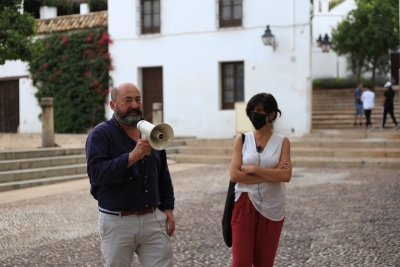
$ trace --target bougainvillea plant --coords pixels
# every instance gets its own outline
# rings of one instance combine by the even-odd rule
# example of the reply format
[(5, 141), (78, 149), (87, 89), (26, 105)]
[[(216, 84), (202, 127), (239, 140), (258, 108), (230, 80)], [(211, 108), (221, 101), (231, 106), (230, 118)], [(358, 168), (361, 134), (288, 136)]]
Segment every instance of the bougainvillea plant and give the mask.
[(105, 104), (111, 84), (111, 79), (108, 71), (112, 69), (110, 53), (108, 51), (108, 45), (112, 42), (106, 29), (94, 29), (70, 33), (56, 33), (37, 40), (37, 42), (42, 42), (44, 50), (41, 56), (36, 58), (29, 63), (29, 69), (34, 85), (38, 90), (35, 95), (40, 107), (41, 97), (52, 97), (54, 108), (54, 124), (55, 132), (60, 133), (85, 133), (99, 123), (105, 120)]

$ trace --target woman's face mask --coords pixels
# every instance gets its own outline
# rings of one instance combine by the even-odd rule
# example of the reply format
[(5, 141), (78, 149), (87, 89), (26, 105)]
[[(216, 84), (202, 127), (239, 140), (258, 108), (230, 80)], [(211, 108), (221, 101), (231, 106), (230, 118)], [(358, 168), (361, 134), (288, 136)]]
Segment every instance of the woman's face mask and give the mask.
[(267, 123), (266, 121), (267, 115), (265, 114), (254, 112), (250, 112), (250, 116), (249, 117), (251, 122), (256, 130), (258, 130), (265, 126)]

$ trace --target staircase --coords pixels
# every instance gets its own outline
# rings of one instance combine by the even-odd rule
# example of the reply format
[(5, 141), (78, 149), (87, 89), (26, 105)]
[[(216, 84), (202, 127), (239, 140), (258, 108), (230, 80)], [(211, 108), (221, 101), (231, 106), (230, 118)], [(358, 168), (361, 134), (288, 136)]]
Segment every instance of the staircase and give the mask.
[[(353, 127), (354, 117), (354, 89), (331, 89), (327, 90), (313, 90), (312, 133), (300, 138), (291, 138), (291, 154), (293, 167), (367, 167), (400, 168), (400, 131), (393, 131), (394, 124), (388, 116), (385, 131), (366, 131), (364, 127)], [(37, 148), (40, 144), (41, 137), (37, 135), (14, 135), (0, 134), (0, 192), (15, 189), (80, 179), (87, 179), (84, 143), (87, 135), (82, 135), (72, 139), (70, 135), (57, 135), (56, 139), (62, 147), (48, 148)], [(192, 137), (176, 137), (166, 150), (169, 164), (178, 163), (204, 163), (209, 164), (222, 163), (229, 164), (231, 159), (233, 139), (196, 139)], [(375, 127), (379, 129), (382, 115), (381, 107), (383, 100), (383, 88), (376, 88), (375, 108), (372, 113), (372, 121)], [(395, 115), (400, 123), (398, 94), (400, 90), (396, 87)], [(20, 147), (30, 147), (28, 149), (13, 150)], [(78, 147), (73, 147), (74, 143)]]
[[(312, 133), (308, 134), (301, 138), (291, 138), (291, 154), (293, 166), (300, 167), (371, 167), (400, 168), (400, 131), (393, 131), (394, 125), (390, 117), (387, 117), (386, 129), (382, 131), (377, 130), (372, 132), (366, 131), (364, 126), (354, 126), (354, 89), (319, 89), (313, 91)], [(177, 148), (176, 153), (169, 153), (169, 158), (179, 163), (229, 163), (231, 159), (233, 139), (193, 139), (187, 141), (185, 146)], [(375, 108), (372, 113), (372, 122), (376, 129), (380, 128), (384, 88), (375, 88)], [(399, 91), (397, 86), (393, 89), (396, 91), (395, 108), (395, 115), (400, 124), (398, 95)]]
[[(4, 191), (48, 184), (58, 183), (73, 180), (87, 178), (87, 168), (85, 150), (83, 146), (75, 148), (68, 147), (42, 148), (23, 150), (10, 150), (0, 151), (0, 192)], [(166, 149), (167, 153), (177, 153), (177, 147), (185, 146), (185, 142), (190, 137), (182, 138), (179, 137), (174, 139), (170, 146)]]
[[(291, 156), (293, 166), (298, 167), (369, 167), (400, 168), (400, 132), (368, 132), (364, 130), (359, 131), (343, 130), (317, 130), (301, 138), (294, 138), (290, 140), (291, 144)], [(193, 139), (186, 141), (186, 145), (182, 147), (178, 147), (175, 154), (168, 154), (169, 158), (179, 163), (230, 163), (232, 152), (233, 139)]]
[[(357, 128), (353, 125), (354, 121), (355, 110), (354, 101), (354, 92), (355, 88), (349, 89), (313, 89), (313, 98), (312, 103), (313, 107), (312, 116), (312, 129), (352, 129)], [(382, 108), (384, 98), (383, 94), (386, 88), (378, 87), (375, 90), (375, 107), (372, 112), (371, 119), (373, 126), (377, 129), (381, 128)], [(394, 86), (394, 90), (396, 93), (394, 101), (394, 110), (395, 116), (398, 122), (400, 121), (399, 110), (400, 112), (399, 95), (399, 91), (398, 86)], [(392, 121), (389, 114), (388, 114), (385, 127), (387, 129), (393, 129), (395, 125)], [(365, 117), (362, 124), (365, 126)]]

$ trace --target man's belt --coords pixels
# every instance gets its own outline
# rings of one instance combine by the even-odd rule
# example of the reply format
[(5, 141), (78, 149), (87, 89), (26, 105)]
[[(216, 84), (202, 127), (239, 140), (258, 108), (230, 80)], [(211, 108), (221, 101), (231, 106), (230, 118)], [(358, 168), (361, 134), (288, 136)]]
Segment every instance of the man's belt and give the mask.
[(107, 214), (119, 216), (120, 217), (134, 215), (144, 215), (149, 213), (153, 213), (156, 209), (156, 207), (152, 207), (147, 209), (135, 211), (112, 211), (99, 207), (99, 211)]

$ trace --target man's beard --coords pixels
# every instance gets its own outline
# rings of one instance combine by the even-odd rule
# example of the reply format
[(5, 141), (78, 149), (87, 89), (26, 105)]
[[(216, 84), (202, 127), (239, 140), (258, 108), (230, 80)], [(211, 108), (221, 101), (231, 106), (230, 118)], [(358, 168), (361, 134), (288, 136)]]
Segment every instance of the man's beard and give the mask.
[[(126, 126), (136, 126), (138, 122), (142, 119), (142, 113), (140, 109), (133, 109), (135, 108), (128, 109), (126, 113), (122, 113), (117, 107), (115, 113), (118, 121), (122, 124)], [(132, 112), (136, 112), (136, 114), (129, 114)]]

